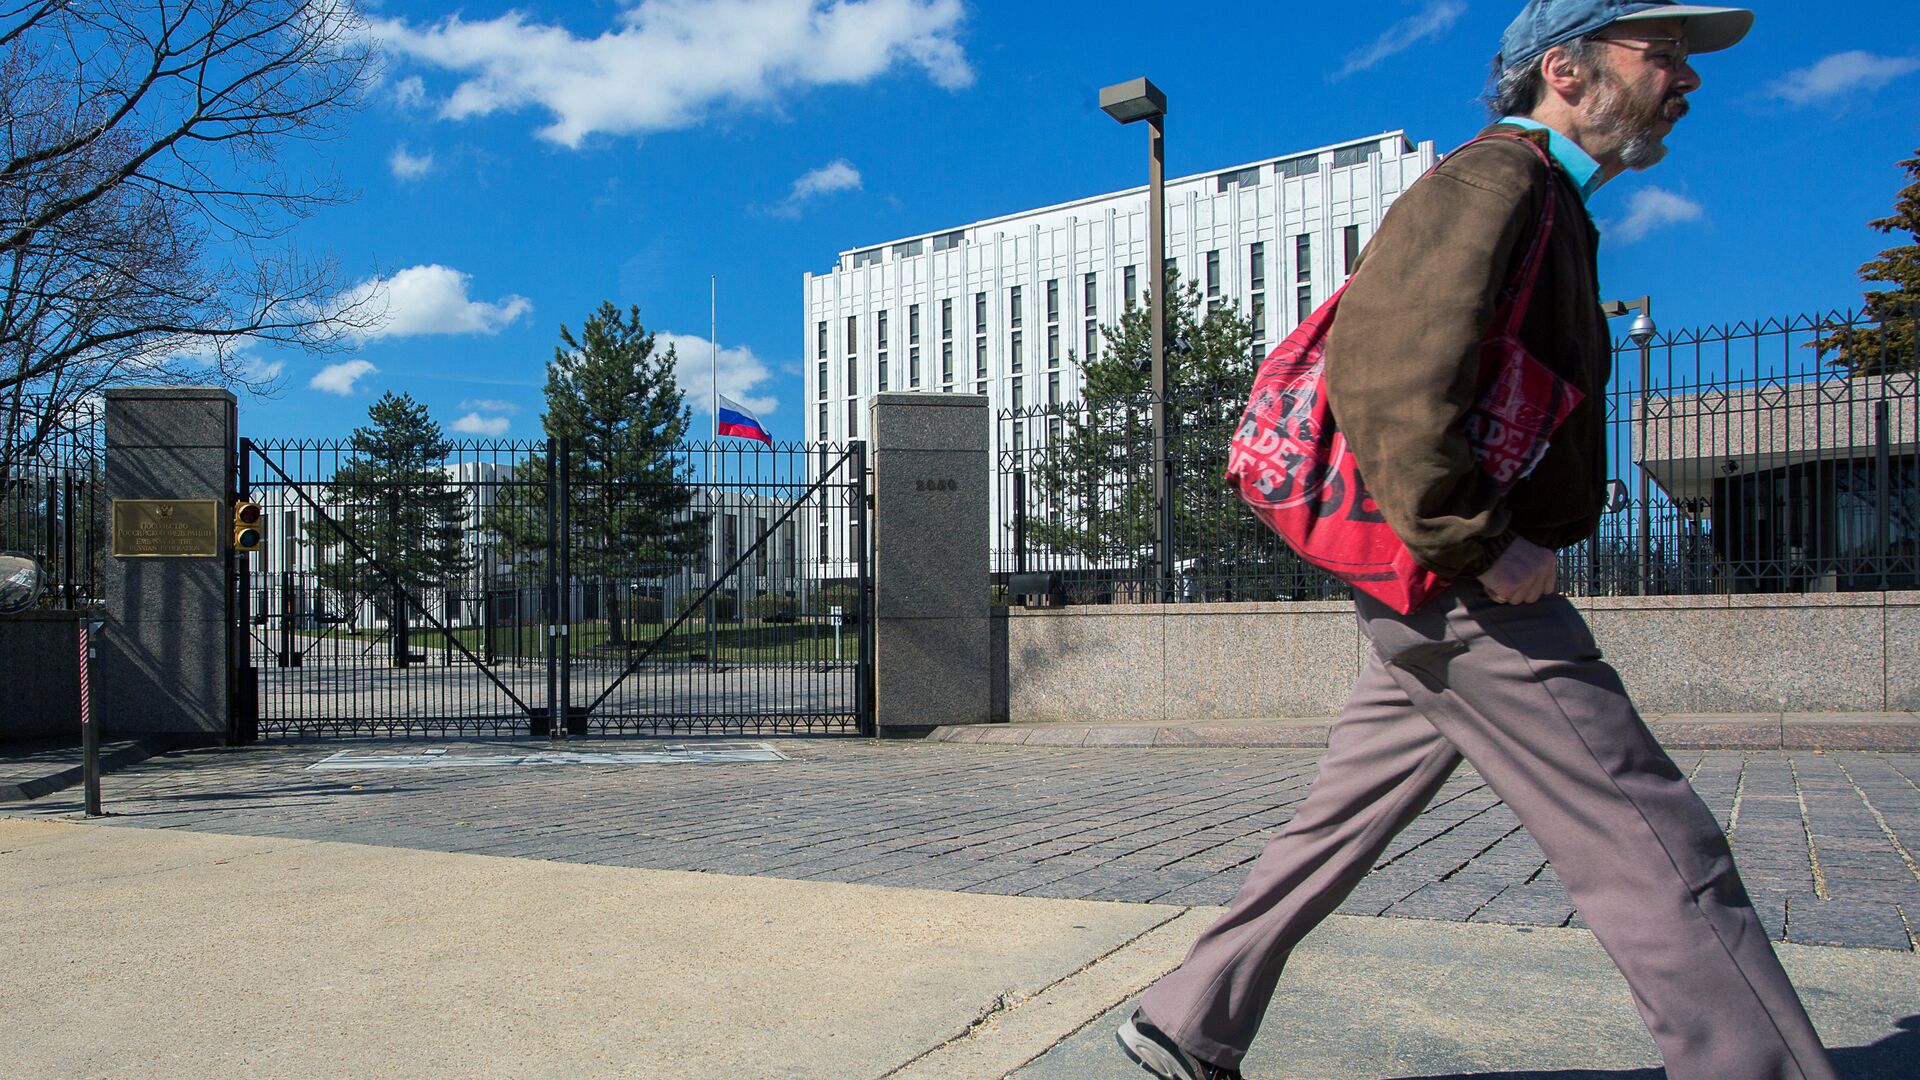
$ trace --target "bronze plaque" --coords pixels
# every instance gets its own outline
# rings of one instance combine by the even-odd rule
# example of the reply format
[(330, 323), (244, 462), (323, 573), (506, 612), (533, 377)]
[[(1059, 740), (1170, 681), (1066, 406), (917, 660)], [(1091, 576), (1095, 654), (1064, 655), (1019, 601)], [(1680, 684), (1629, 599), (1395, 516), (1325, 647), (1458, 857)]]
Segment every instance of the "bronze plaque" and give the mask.
[(116, 557), (214, 557), (220, 555), (220, 501), (211, 499), (169, 500), (140, 500), (114, 499), (112, 505), (112, 554)]

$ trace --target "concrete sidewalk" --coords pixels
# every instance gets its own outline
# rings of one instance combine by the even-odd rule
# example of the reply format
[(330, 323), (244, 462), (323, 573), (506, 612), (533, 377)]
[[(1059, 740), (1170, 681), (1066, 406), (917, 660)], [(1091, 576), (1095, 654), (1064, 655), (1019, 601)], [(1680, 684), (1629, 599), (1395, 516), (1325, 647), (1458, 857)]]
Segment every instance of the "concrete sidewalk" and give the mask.
[[(317, 841), (0, 819), (0, 1014), (9, 1017), (0, 1075), (25, 1077), (324, 1076), (490, 1077), (675, 1076), (1088, 1080), (1141, 1076), (1111, 1046), (1111, 1024), (1220, 909), (1005, 896), (567, 863)], [(1574, 930), (1337, 917), (1298, 952), (1247, 1074), (1253, 1078), (1468, 1076), (1516, 1070), (1524, 1077), (1630, 1076), (1657, 1063), (1623, 987), (1588, 934)], [(1848, 1078), (1908, 1077), (1920, 1055), (1920, 958), (1906, 952), (1778, 946)]]

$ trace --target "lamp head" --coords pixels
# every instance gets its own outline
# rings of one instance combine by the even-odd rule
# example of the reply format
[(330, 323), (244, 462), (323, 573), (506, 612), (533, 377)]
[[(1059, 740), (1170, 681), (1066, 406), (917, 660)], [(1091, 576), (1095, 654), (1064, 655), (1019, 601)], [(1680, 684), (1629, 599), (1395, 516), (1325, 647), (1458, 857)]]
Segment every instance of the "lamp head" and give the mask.
[(1643, 346), (1650, 342), (1657, 334), (1656, 325), (1649, 315), (1643, 310), (1635, 318), (1628, 329), (1628, 337), (1634, 344)]
[(1165, 115), (1167, 108), (1166, 96), (1148, 80), (1143, 77), (1103, 88), (1099, 98), (1100, 108), (1117, 121), (1124, 124)]

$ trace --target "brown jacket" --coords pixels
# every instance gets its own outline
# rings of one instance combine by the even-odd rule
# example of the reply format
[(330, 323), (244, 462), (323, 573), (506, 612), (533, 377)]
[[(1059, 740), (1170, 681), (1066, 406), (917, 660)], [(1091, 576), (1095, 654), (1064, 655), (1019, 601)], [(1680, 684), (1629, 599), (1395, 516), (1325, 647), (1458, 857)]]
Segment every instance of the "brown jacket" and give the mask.
[[(1611, 369), (1609, 335), (1598, 297), (1597, 235), (1574, 182), (1556, 165), (1550, 169), (1526, 146), (1500, 138), (1453, 153), (1395, 202), (1358, 263), (1326, 342), (1326, 374), (1332, 412), (1382, 513), (1420, 565), (1447, 578), (1477, 577), (1518, 535), (1551, 549), (1586, 538), (1596, 527), (1605, 497), (1605, 392)], [(1463, 430), (1463, 418), (1478, 395), (1479, 347), (1502, 286), (1524, 259), (1546, 197), (1556, 199), (1556, 221), (1520, 337), (1533, 354), (1586, 396), (1558, 431), (1538, 467), (1503, 498), (1477, 463)], [(1485, 132), (1510, 132), (1545, 140), (1512, 125), (1492, 125)]]

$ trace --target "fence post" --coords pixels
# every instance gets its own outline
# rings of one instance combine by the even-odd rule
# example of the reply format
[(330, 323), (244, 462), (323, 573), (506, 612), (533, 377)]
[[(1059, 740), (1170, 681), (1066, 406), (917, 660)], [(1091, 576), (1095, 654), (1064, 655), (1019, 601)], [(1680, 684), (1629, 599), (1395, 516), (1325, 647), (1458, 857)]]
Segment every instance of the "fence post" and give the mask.
[(1650, 406), (1650, 341), (1639, 344), (1640, 396), (1639, 454), (1637, 455), (1638, 491), (1639, 508), (1637, 514), (1638, 594), (1644, 596), (1650, 592), (1651, 556), (1650, 480), (1646, 459), (1647, 455)]
[(1877, 535), (1876, 560), (1879, 566), (1878, 586), (1883, 592), (1890, 587), (1889, 572), (1892, 558), (1891, 509), (1891, 468), (1889, 439), (1890, 401), (1883, 396), (1875, 405), (1875, 454), (1877, 521)]
[(993, 667), (990, 602), (991, 495), (997, 482), (990, 449), (992, 421), (984, 395), (887, 392), (872, 397), (870, 432), (872, 523), (873, 630), (862, 632), (873, 647), (874, 725), (880, 734), (927, 730), (941, 725), (988, 723), (993, 719), (993, 680), (982, 675)]
[(1024, 471), (1016, 469), (1012, 476), (1012, 496), (1014, 504), (1014, 525), (1015, 571), (1023, 574), (1027, 572), (1026, 515), (1026, 479)]
[(247, 632), (237, 622), (240, 575), (232, 552), (230, 518), (238, 452), (236, 399), (228, 390), (200, 387), (114, 388), (105, 391), (105, 492), (132, 521), (176, 510), (176, 521), (206, 510), (181, 504), (213, 501), (213, 521), (182, 528), (182, 539), (193, 542), (204, 527), (207, 554), (142, 555), (131, 524), (124, 535), (119, 527), (105, 563), (106, 625), (95, 670), (97, 720), (113, 726), (117, 734), (171, 734), (209, 741), (245, 739), (238, 688)]

